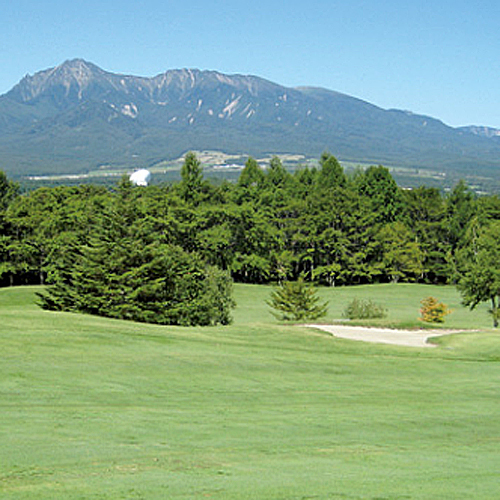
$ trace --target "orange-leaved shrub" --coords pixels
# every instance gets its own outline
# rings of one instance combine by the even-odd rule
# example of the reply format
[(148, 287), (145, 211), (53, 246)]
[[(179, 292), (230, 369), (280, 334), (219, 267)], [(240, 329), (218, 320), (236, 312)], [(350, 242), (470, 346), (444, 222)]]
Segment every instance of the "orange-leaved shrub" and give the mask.
[(445, 303), (440, 302), (435, 298), (430, 296), (425, 298), (421, 302), (422, 306), (420, 310), (421, 315), (419, 319), (422, 321), (433, 323), (443, 323), (445, 316), (451, 313), (451, 311)]

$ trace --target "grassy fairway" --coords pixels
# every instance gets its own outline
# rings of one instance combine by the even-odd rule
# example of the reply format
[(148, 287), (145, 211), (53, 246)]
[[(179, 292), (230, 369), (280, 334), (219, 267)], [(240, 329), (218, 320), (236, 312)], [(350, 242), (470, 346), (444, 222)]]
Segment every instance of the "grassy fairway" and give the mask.
[(269, 313), (264, 302), (270, 288), (251, 286), (236, 287), (237, 309), (234, 326), (215, 328), (166, 328), (71, 314), (43, 312), (34, 305), (34, 289), (0, 289), (0, 407), (0, 498), (11, 499), (284, 499), (494, 499), (500, 497), (498, 477), (500, 460), (500, 335), (488, 329), (490, 321), (484, 309), (472, 314), (460, 308), (457, 295), (452, 288), (386, 285), (320, 291), (330, 302), (329, 320), (339, 317), (344, 306), (354, 296), (385, 302), (391, 313), (387, 321), (417, 325), (419, 299), (433, 294), (456, 310), (445, 325), (481, 328), (484, 332), (441, 337), (438, 349), (420, 349), (346, 341), (298, 327), (278, 325)]

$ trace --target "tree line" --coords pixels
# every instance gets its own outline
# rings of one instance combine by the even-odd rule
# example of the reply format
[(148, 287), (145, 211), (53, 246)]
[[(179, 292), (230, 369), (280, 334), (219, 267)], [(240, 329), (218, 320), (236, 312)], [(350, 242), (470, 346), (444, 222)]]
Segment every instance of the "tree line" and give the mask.
[[(425, 186), (410, 190), (399, 188), (386, 167), (376, 165), (348, 176), (334, 156), (324, 152), (317, 167), (304, 167), (290, 174), (276, 156), (264, 170), (255, 159), (249, 157), (236, 183), (212, 183), (203, 177), (203, 168), (195, 154), (187, 153), (181, 172), (181, 182), (135, 188), (125, 177), (112, 189), (95, 185), (42, 188), (20, 195), (16, 185), (0, 174), (0, 279), (3, 285), (32, 284), (52, 284), (45, 306), (147, 321), (158, 317), (162, 323), (181, 323), (188, 313), (182, 304), (191, 301), (194, 318), (188, 323), (205, 324), (230, 322), (230, 282), (263, 283), (303, 280), (329, 286), (391, 282), (455, 283), (462, 287), (465, 303), (471, 307), (490, 299), (494, 316), (498, 319), (498, 244), (500, 233), (500, 199), (496, 195), (477, 197), (462, 181), (449, 193)], [(115, 296), (103, 292), (113, 288)]]

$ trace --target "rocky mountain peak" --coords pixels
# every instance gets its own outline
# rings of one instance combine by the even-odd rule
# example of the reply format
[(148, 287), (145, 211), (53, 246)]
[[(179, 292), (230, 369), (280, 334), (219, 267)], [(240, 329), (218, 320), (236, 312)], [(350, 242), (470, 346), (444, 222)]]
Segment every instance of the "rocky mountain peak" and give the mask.
[(9, 96), (21, 102), (28, 102), (32, 101), (46, 92), (51, 91), (55, 88), (59, 88), (67, 96), (73, 95), (81, 100), (83, 91), (89, 87), (92, 82), (98, 78), (104, 76), (105, 72), (96, 66), (81, 59), (74, 59), (66, 61), (59, 66), (38, 72), (33, 75), (27, 75), (9, 92)]
[(197, 90), (203, 92), (213, 89), (223, 87), (239, 94), (243, 93), (254, 97), (265, 94), (281, 94), (286, 90), (284, 87), (255, 76), (236, 75), (228, 75), (217, 72), (189, 68), (169, 70), (152, 78), (108, 73), (97, 66), (82, 59), (67, 60), (59, 66), (25, 76), (8, 94), (9, 98), (21, 103), (28, 103), (40, 98), (48, 99), (59, 107), (64, 104), (76, 104), (87, 98), (100, 97), (113, 100), (109, 95), (116, 93), (141, 100), (154, 101), (164, 99), (166, 94), (172, 97), (182, 98)]

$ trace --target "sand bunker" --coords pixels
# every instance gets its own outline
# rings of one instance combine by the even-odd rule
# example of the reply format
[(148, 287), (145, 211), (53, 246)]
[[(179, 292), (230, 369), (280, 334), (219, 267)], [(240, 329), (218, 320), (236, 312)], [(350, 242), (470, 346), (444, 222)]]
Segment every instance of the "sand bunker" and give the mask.
[(435, 347), (434, 345), (427, 342), (429, 338), (461, 332), (458, 330), (423, 330), (415, 331), (360, 327), (343, 325), (325, 325), (309, 324), (304, 326), (319, 329), (327, 332), (334, 336), (347, 339), (367, 342), (392, 344), (415, 347)]

